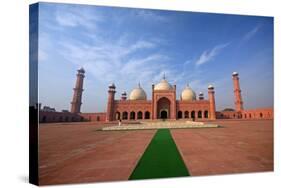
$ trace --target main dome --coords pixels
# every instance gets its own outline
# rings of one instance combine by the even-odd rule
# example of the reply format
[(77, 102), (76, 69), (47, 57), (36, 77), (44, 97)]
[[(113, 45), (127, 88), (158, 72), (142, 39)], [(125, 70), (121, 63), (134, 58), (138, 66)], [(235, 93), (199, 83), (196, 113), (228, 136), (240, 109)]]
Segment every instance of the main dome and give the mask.
[(166, 79), (163, 79), (159, 82), (161, 83), (156, 84), (154, 88), (154, 90), (172, 90), (173, 89), (172, 85), (169, 84)]
[(138, 87), (132, 90), (129, 97), (129, 100), (146, 100), (147, 98), (145, 91), (141, 88), (140, 84), (139, 83)]
[(181, 96), (181, 100), (186, 101), (191, 101), (196, 100), (196, 93), (187, 85), (183, 91), (182, 90)]

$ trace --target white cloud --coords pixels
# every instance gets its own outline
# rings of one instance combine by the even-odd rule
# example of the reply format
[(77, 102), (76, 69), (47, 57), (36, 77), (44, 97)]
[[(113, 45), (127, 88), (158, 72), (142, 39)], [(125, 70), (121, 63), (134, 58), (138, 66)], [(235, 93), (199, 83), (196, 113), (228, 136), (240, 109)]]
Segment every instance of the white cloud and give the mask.
[[(152, 66), (153, 68), (153, 63), (155, 62), (164, 61), (168, 59), (168, 57), (161, 54), (153, 54), (146, 57), (138, 59), (132, 59), (127, 62), (121, 69), (122, 73), (127, 74), (134, 74), (138, 72), (139, 72), (139, 70), (147, 69), (149, 68), (150, 70)], [(156, 66), (155, 68), (157, 68)], [(160, 69), (160, 66), (159, 67)]]
[(137, 10), (135, 11), (136, 15), (137, 16), (145, 20), (146, 21), (150, 21), (165, 22), (169, 21), (169, 18), (165, 16), (163, 16), (159, 14), (157, 14), (157, 13), (150, 10)]
[[(157, 74), (166, 68), (169, 57), (160, 53), (154, 52), (153, 48), (157, 48), (157, 44), (147, 40), (127, 41), (125, 37), (121, 37), (115, 41), (109, 41), (99, 38), (100, 43), (87, 44), (78, 42), (68, 41), (61, 42), (61, 47), (60, 54), (68, 61), (78, 66), (84, 66), (88, 73), (92, 75), (106, 86), (112, 82), (117, 82), (125, 86), (134, 87), (133, 85), (139, 81), (143, 83), (150, 82), (154, 77)], [(147, 48), (148, 50), (145, 56), (135, 56), (134, 53), (144, 52)]]
[(39, 63), (44, 61), (48, 59), (48, 55), (47, 54), (44, 50), (40, 49), (38, 49), (38, 61)]
[(248, 40), (249, 40), (260, 30), (261, 26), (262, 25), (258, 25), (256, 26), (251, 30), (248, 32), (243, 36), (243, 40), (247, 41)]
[(57, 23), (61, 26), (68, 27), (72, 27), (81, 26), (87, 29), (93, 30), (97, 29), (96, 23), (97, 25), (97, 23), (102, 21), (103, 20), (102, 16), (98, 14), (92, 10), (86, 9), (88, 8), (78, 9), (79, 8), (64, 6), (66, 7), (58, 7), (56, 12), (55, 15), (55, 19)]
[(227, 44), (221, 44), (214, 47), (210, 50), (205, 50), (196, 61), (195, 63), (198, 67), (199, 66), (208, 62), (214, 59), (214, 57), (218, 55), (222, 49), (223, 49), (229, 45), (229, 43), (225, 43)]

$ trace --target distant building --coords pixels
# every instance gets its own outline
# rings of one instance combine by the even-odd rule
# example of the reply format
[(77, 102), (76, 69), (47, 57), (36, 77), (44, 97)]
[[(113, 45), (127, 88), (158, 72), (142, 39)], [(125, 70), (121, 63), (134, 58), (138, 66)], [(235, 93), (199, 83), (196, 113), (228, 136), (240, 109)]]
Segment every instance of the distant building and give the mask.
[(42, 108), (41, 111), (50, 112), (56, 112), (55, 108), (52, 108), (48, 106), (43, 106), (43, 110)]

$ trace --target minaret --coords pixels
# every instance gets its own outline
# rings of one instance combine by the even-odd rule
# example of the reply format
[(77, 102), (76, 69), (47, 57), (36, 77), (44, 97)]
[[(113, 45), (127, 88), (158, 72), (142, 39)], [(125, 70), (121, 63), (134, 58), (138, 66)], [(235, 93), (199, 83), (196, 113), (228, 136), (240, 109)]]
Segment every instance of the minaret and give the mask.
[(210, 105), (210, 109), (209, 118), (211, 120), (215, 120), (216, 118), (216, 112), (215, 99), (214, 92), (215, 94), (214, 89), (215, 88), (211, 85), (209, 85), (208, 88), (208, 93)]
[(124, 101), (127, 99), (127, 93), (124, 91), (121, 96), (121, 100)]
[(199, 98), (199, 100), (204, 100), (204, 95), (201, 91), (198, 96)]
[(116, 94), (115, 88), (116, 88), (114, 84), (113, 82), (113, 84), (109, 86), (108, 95), (107, 110), (106, 117), (106, 121), (113, 121), (113, 115), (114, 117), (113, 111), (114, 113), (114, 108), (115, 92)]
[(76, 76), (77, 76), (75, 87), (73, 90), (74, 90), (73, 97), (71, 104), (71, 112), (74, 113), (80, 113), (80, 110), (82, 102), (83, 83), (83, 78), (84, 80), (85, 74), (84, 76), (85, 70), (82, 68), (76, 71), (78, 72)]
[(234, 91), (235, 101), (235, 107), (236, 111), (241, 112), (239, 111), (243, 111), (243, 103), (242, 99), (240, 86), (239, 81), (239, 74), (237, 72), (233, 72), (232, 76), (233, 80)]

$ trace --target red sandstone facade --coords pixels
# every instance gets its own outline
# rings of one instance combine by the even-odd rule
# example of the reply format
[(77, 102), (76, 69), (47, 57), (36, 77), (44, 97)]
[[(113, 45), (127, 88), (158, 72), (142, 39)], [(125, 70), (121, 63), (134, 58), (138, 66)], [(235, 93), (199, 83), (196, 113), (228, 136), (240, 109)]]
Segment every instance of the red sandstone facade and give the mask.
[(188, 101), (180, 100), (176, 100), (176, 88), (175, 84), (172, 88), (167, 89), (155, 90), (152, 84), (152, 100), (127, 100), (123, 94), (120, 100), (115, 99), (116, 88), (113, 83), (109, 88), (108, 93), (108, 97), (106, 119), (107, 122), (111, 121), (115, 121), (120, 119), (125, 120), (144, 120), (167, 119), (173, 120), (180, 119), (216, 119), (215, 114), (215, 104), (214, 89), (213, 87), (209, 88), (209, 95), (210, 99), (208, 100), (200, 99), (202, 100), (194, 100)]
[(243, 103), (242, 99), (240, 86), (238, 74), (239, 73), (235, 72), (232, 74), (233, 80), (234, 93), (235, 97), (235, 108), (237, 112), (239, 112), (243, 111), (244, 107), (243, 109)]
[(79, 68), (77, 75), (76, 75), (77, 77), (75, 87), (73, 90), (74, 90), (73, 99), (71, 103), (71, 113), (80, 113), (80, 110), (82, 102), (83, 83), (84, 75), (85, 72), (83, 68), (81, 68), (80, 70)]
[(54, 122), (77, 121), (108, 122), (113, 122), (120, 119), (125, 121), (148, 120), (166, 119), (173, 120), (181, 119), (201, 121), (202, 120), (229, 119), (273, 119), (273, 109), (271, 108), (250, 109), (244, 110), (240, 86), (238, 73), (234, 72), (232, 76), (234, 89), (234, 94), (235, 98), (234, 102), (235, 106), (235, 111), (226, 111), (216, 112), (215, 93), (214, 88), (211, 84), (208, 88), (208, 99), (204, 99), (203, 93), (198, 94), (200, 99), (196, 100), (196, 96), (189, 86), (183, 91), (179, 101), (176, 97), (176, 85), (171, 86), (164, 77), (160, 83), (156, 85), (152, 85), (152, 99), (147, 101), (145, 92), (140, 86), (131, 92), (129, 100), (127, 99), (127, 95), (124, 91), (120, 99), (115, 99), (116, 88), (115, 84), (109, 85), (108, 92), (107, 111), (98, 113), (81, 113), (80, 110), (82, 102), (83, 82), (85, 70), (83, 69), (79, 69), (77, 75), (71, 106), (71, 112), (46, 112), (40, 111), (40, 122)]

